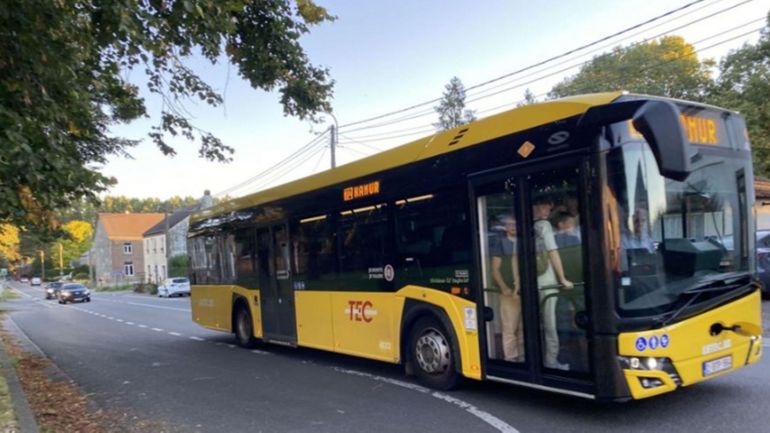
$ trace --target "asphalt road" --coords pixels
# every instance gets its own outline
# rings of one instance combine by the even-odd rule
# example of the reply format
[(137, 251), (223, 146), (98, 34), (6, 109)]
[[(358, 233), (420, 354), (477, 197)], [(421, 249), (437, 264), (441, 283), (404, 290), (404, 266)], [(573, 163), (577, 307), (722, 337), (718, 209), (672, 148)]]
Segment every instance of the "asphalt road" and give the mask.
[[(231, 336), (206, 330), (191, 322), (189, 298), (162, 299), (129, 293), (94, 293), (91, 303), (61, 305), (43, 299), (43, 289), (12, 283), (25, 297), (10, 302), (10, 322), (84, 390), (99, 406), (139, 414), (145, 419), (166, 422), (182, 432), (449, 432), (668, 432), (770, 432), (770, 358), (767, 354), (758, 364), (726, 376), (656, 398), (623, 404), (607, 404), (495, 383), (466, 383), (460, 390), (444, 393), (427, 390), (404, 378), (396, 366), (310, 350), (268, 346), (250, 351), (233, 346)], [(766, 331), (769, 327), (770, 302), (764, 302)]]

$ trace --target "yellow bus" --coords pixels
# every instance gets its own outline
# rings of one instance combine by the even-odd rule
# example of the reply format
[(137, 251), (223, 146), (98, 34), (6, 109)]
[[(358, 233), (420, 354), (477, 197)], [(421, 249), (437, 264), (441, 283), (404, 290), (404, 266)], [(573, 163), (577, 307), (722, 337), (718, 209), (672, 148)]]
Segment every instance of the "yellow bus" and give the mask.
[(461, 378), (498, 381), (607, 401), (621, 401), (650, 397), (722, 375), (756, 362), (762, 353), (760, 288), (756, 280), (752, 163), (744, 121), (737, 113), (696, 103), (616, 92), (573, 97), (525, 106), (405, 144), (377, 155), (200, 211), (192, 217), (188, 236), (193, 320), (206, 328), (233, 333), (242, 347), (262, 342), (318, 349), (403, 365), (407, 374), (432, 387), (448, 390)]

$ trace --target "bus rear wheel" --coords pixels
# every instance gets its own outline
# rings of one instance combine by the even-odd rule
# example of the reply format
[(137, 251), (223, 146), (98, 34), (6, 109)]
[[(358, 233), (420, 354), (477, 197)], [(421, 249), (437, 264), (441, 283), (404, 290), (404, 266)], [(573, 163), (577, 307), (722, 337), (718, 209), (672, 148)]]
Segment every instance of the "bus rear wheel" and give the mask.
[(252, 348), (256, 345), (256, 341), (253, 335), (253, 322), (248, 307), (242, 304), (238, 304), (236, 311), (236, 314), (234, 324), (236, 341), (239, 346), (246, 348)]
[(459, 377), (456, 370), (456, 364), (454, 352), (449, 335), (439, 320), (433, 317), (423, 317), (416, 322), (410, 335), (410, 343), (409, 347), (411, 360), (414, 372), (420, 382), (432, 388), (443, 390), (453, 389), (457, 384)]

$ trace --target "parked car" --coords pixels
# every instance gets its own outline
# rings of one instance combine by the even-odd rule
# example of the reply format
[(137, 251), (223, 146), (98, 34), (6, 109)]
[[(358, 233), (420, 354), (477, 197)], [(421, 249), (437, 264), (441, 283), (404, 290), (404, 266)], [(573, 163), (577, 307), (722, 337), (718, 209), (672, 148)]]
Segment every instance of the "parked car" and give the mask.
[(30, 284), (33, 286), (39, 286), (43, 283), (42, 282), (41, 278), (37, 277), (33, 277), (31, 280)]
[(52, 282), (47, 285), (45, 289), (46, 295), (46, 299), (58, 299), (59, 294), (62, 286), (63, 286), (63, 282)]
[(188, 278), (167, 278), (164, 282), (158, 289), (158, 297), (169, 297), (177, 295), (181, 296), (190, 295), (190, 282)]
[(29, 278), (25, 277), (22, 277), (20, 280), (20, 282), (25, 284), (29, 283)]
[(61, 288), (58, 297), (58, 302), (61, 304), (65, 304), (68, 302), (80, 301), (78, 302), (90, 302), (90, 290), (84, 285), (76, 283), (64, 284)]
[(767, 299), (770, 298), (770, 230), (759, 230), (757, 233), (756, 243), (757, 259), (757, 271), (758, 277), (762, 285), (762, 292), (763, 298)]

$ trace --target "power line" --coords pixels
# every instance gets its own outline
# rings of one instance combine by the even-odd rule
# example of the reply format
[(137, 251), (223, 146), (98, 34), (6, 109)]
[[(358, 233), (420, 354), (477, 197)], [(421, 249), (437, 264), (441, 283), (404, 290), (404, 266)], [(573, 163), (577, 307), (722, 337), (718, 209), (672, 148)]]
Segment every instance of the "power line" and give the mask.
[[(610, 39), (641, 27), (686, 9), (705, 0), (695, 0), (680, 7), (676, 8), (657, 16), (594, 41), (563, 53), (517, 70), (494, 78), (467, 88), (466, 90), (470, 90), (484, 86), (511, 76), (543, 65), (552, 61), (572, 54)], [(340, 125), (340, 128), (343, 128), (360, 124), (397, 114), (440, 101), (442, 98), (436, 98), (429, 101), (420, 103), (401, 109), (380, 115)]]
[[(667, 24), (722, 1), (718, 0), (715, 2), (709, 3), (673, 19), (664, 22), (643, 31), (635, 33), (626, 37), (582, 54), (576, 57), (570, 58), (528, 74), (520, 76), (515, 79), (483, 90), (467, 102), (475, 102), (520, 87), (527, 84), (531, 84), (538, 81), (586, 64), (590, 63), (592, 59), (581, 61), (568, 67), (515, 86), (508, 87), (501, 91), (489, 92), (504, 86), (508, 86), (521, 80), (538, 75), (553, 68), (567, 63), (575, 59), (601, 50), (660, 26)], [(679, 26), (649, 37), (630, 45), (635, 46), (668, 34), (727, 12), (754, 0), (745, 0)], [(431, 108), (376, 124), (345, 130), (349, 133), (362, 130), (379, 128), (433, 114), (435, 110)], [(382, 135), (393, 134), (394, 130), (380, 133)], [(479, 84), (468, 89), (480, 88)], [(757, 21), (756, 20), (745, 24), (746, 25)], [(528, 67), (521, 70), (532, 69)], [(761, 20), (766, 19), (762, 16)], [(491, 110), (483, 110), (487, 112)]]
[(274, 165), (252, 177), (243, 181), (220, 192), (214, 195), (218, 197), (232, 192), (258, 180), (260, 178), (268, 175), (272, 172), (280, 168), (291, 161), (312, 148), (319, 145), (321, 139), (325, 137), (325, 133), (318, 135), (293, 153)]

